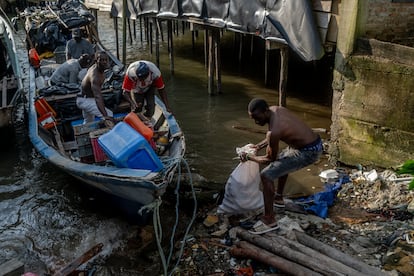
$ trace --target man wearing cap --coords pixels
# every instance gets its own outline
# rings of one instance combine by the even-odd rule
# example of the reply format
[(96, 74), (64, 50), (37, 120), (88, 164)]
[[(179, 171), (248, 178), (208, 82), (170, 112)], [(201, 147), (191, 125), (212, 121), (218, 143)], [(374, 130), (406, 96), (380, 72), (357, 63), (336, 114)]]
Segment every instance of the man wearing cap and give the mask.
[(67, 42), (66, 47), (66, 58), (67, 60), (72, 59), (72, 58), (77, 59), (83, 54), (87, 54), (91, 56), (93, 56), (95, 52), (95, 51), (91, 43), (82, 37), (82, 33), (81, 29), (77, 28), (72, 31), (72, 39)]
[(122, 87), (124, 96), (130, 103), (131, 107), (131, 111), (141, 112), (144, 104), (144, 99), (146, 102), (146, 111), (143, 115), (149, 118), (153, 116), (155, 109), (155, 103), (154, 94), (156, 88), (162, 100), (165, 105), (168, 112), (171, 112), (168, 101), (167, 94), (165, 90), (165, 85), (162, 78), (161, 73), (157, 66), (151, 62), (142, 60), (130, 64), (125, 75)]
[(87, 71), (85, 68), (89, 67), (93, 59), (87, 54), (82, 54), (79, 59), (70, 59), (65, 62), (54, 71), (49, 81), (50, 85), (57, 85), (71, 83), (80, 83), (81, 79), (79, 77), (79, 73), (83, 70)]

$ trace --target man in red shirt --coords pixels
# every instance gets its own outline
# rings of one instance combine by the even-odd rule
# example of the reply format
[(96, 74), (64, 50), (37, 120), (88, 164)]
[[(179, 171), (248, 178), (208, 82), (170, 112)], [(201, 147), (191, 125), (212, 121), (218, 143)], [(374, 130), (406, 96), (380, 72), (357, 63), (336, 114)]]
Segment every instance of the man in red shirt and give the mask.
[(124, 96), (130, 103), (131, 107), (131, 111), (141, 112), (144, 105), (144, 99), (146, 103), (144, 116), (150, 118), (153, 116), (155, 109), (155, 102), (154, 95), (155, 89), (157, 89), (161, 99), (165, 105), (168, 112), (171, 112), (169, 105), (164, 83), (160, 71), (156, 65), (151, 62), (142, 60), (130, 64), (125, 75), (122, 87)]

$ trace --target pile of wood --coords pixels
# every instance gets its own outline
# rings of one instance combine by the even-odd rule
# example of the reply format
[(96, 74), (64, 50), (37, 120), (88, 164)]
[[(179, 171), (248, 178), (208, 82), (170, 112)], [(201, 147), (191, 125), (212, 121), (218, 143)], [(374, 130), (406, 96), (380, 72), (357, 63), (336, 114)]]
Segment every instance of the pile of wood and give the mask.
[(285, 273), (293, 275), (332, 275), (375, 276), (388, 275), (376, 268), (368, 265), (344, 253), (313, 238), (302, 232), (293, 229), (295, 239), (289, 239), (273, 233), (268, 233), (264, 235), (258, 235), (252, 234), (241, 228), (235, 228), (236, 236), (241, 240), (231, 248), (230, 252), (233, 256), (241, 258), (249, 258), (276, 268)]

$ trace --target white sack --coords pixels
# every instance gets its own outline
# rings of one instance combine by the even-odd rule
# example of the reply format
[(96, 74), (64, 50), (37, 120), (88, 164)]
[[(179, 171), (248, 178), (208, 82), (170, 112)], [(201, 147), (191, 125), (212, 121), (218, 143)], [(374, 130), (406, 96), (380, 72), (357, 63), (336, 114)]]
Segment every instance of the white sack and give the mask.
[(258, 209), (263, 207), (263, 199), (262, 192), (258, 189), (261, 181), (260, 178), (259, 164), (253, 161), (247, 161), (245, 162), (240, 162), (238, 166), (234, 170), (226, 182), (224, 199), (222, 203), (218, 208), (217, 212), (220, 213), (235, 214), (239, 214)]

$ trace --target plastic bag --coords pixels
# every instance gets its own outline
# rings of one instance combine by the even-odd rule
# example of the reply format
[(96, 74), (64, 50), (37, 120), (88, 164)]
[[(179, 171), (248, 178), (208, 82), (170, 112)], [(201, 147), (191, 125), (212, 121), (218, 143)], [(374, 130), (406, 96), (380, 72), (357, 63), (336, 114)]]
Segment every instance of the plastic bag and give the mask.
[(222, 202), (217, 211), (218, 213), (235, 214), (241, 214), (249, 211), (256, 210), (263, 207), (263, 198), (262, 193), (259, 188), (260, 182), (260, 171), (258, 163), (251, 161), (247, 161), (245, 162), (240, 162), (238, 166), (232, 172), (226, 183), (224, 197)]

